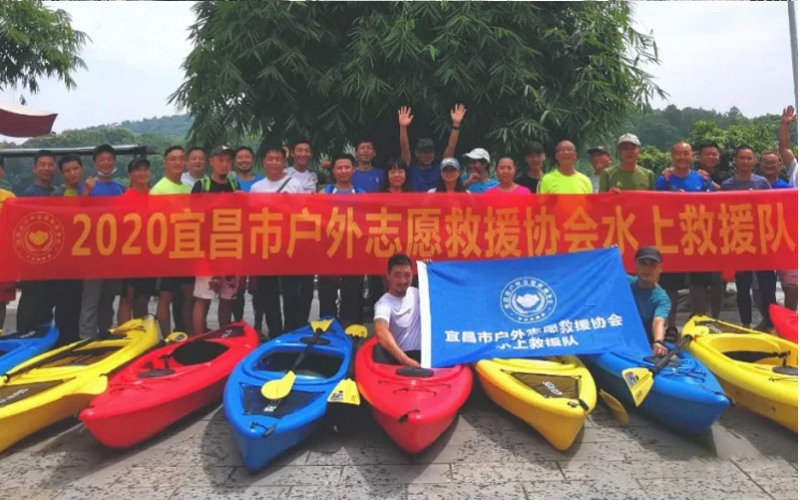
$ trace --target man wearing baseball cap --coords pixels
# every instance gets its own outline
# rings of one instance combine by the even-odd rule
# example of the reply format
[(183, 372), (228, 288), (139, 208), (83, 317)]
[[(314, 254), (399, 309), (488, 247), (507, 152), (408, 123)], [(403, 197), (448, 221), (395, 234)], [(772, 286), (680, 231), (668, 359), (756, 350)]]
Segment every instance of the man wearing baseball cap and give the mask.
[(619, 137), (617, 145), (620, 164), (604, 171), (600, 177), (599, 192), (618, 192), (632, 190), (655, 190), (655, 176), (653, 172), (642, 167), (637, 164), (641, 145), (637, 136), (629, 133)]
[(485, 149), (477, 148), (464, 155), (467, 160), (467, 165), (469, 169), (469, 175), (463, 177), (464, 186), (466, 187), (468, 192), (477, 193), (484, 193), (499, 184), (497, 180), (489, 177), (489, 173), (490, 155)]
[(523, 173), (515, 180), (516, 184), (523, 186), (529, 189), (531, 193), (536, 193), (538, 189), (538, 185), (544, 175), (543, 167), (546, 157), (545, 151), (541, 143), (535, 142), (527, 146), (525, 153), (525, 161), (527, 165), (527, 171)]
[[(408, 129), (414, 118), (410, 107), (404, 106), (398, 110), (398, 116), (400, 128), (400, 144), (401, 158), (408, 164), (413, 188), (417, 192), (426, 192), (436, 187), (440, 174), (440, 165), (435, 162), (436, 151), (434, 141), (428, 138), (419, 139), (416, 144), (415, 153), (415, 161), (412, 162)], [(454, 157), (459, 136), (459, 132), (466, 110), (463, 105), (457, 104), (451, 112), (452, 126), (448, 142), (443, 154), (443, 158)]]
[(599, 183), (601, 174), (610, 167), (612, 157), (610, 152), (607, 147), (600, 145), (588, 150), (588, 154), (590, 157), (590, 162), (594, 171), (594, 175), (590, 177), (594, 193), (599, 192)]
[(671, 307), (671, 302), (667, 294), (658, 284), (662, 267), (662, 256), (657, 248), (649, 246), (639, 248), (635, 255), (635, 262), (636, 276), (629, 276), (630, 285), (645, 331), (652, 346), (653, 356), (665, 356), (668, 351), (665, 344), (666, 324)]

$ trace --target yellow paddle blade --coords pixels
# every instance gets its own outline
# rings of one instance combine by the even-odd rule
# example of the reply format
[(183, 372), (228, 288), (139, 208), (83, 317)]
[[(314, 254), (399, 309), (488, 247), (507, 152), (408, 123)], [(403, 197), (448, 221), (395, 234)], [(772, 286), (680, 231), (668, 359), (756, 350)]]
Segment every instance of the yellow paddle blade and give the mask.
[(361, 401), (357, 385), (353, 379), (344, 379), (337, 384), (337, 385), (328, 397), (328, 403), (336, 403), (356, 405), (360, 405)]
[(333, 319), (326, 319), (328, 320), (311, 321), (310, 323), (313, 331), (321, 330), (322, 332), (326, 332), (332, 323)]
[(649, 393), (653, 386), (654, 382), (653, 374), (649, 369), (640, 367), (626, 369), (622, 371), (622, 376), (627, 385), (631, 393), (635, 406), (639, 406)]
[(291, 392), (296, 376), (293, 371), (289, 371), (280, 379), (269, 381), (262, 386), (261, 393), (267, 400), (279, 400), (284, 398)]
[(345, 332), (348, 336), (358, 338), (367, 338), (368, 334), (368, 329), (364, 326), (355, 324), (348, 327)]
[(623, 424), (627, 424), (629, 422), (629, 418), (626, 410), (622, 404), (615, 398), (609, 394), (602, 390), (600, 390), (599, 393), (601, 397), (617, 419), (617, 420)]
[(170, 344), (187, 340), (189, 338), (187, 334), (183, 332), (174, 332), (165, 339), (165, 343)]

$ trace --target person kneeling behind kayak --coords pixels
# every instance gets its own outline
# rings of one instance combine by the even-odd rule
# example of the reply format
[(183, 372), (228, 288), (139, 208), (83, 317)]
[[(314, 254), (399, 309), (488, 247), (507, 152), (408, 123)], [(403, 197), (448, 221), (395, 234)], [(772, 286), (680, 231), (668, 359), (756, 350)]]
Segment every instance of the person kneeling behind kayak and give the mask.
[(671, 301), (665, 290), (658, 285), (662, 267), (662, 255), (656, 247), (641, 247), (635, 255), (636, 276), (629, 276), (631, 289), (648, 338), (653, 347), (653, 356), (665, 356), (668, 352), (665, 342), (666, 324), (671, 308)]
[(374, 309), (374, 322), (377, 341), (381, 348), (376, 351), (375, 362), (419, 367), (421, 340), (420, 313), (420, 300), (418, 288), (410, 286), (413, 278), (412, 263), (409, 257), (403, 254), (396, 254), (389, 259), (387, 269), (388, 291), (376, 303)]

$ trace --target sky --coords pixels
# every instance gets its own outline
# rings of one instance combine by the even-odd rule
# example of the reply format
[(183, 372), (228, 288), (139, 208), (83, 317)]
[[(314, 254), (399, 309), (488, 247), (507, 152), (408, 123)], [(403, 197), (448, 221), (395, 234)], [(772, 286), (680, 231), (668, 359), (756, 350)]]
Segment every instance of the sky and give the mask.
[[(647, 67), (659, 86), (670, 94), (665, 102), (659, 99), (652, 103), (659, 108), (673, 103), (679, 107), (700, 107), (725, 111), (736, 105), (747, 117), (778, 112), (794, 100), (787, 6), (784, 2), (649, 1), (635, 3), (635, 18), (640, 31), (653, 32), (659, 49), (660, 65)], [(192, 48), (188, 39), (188, 27), (194, 20), (190, 2), (138, 2), (44, 2), (51, 8), (64, 8), (72, 17), (73, 27), (86, 33), (90, 38), (81, 55), (89, 68), (74, 73), (77, 89), (69, 91), (57, 80), (42, 81), (40, 94), (25, 96), (30, 107), (60, 113), (53, 128), (57, 131), (181, 113), (166, 101), (183, 81), (184, 75), (181, 65)], [(0, 93), (0, 100), (19, 102), (19, 93)]]

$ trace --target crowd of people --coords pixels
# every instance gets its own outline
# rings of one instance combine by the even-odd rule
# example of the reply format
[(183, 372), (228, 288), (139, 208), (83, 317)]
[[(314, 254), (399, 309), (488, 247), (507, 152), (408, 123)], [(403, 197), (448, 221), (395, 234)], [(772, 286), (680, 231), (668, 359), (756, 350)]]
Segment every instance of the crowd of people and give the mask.
[[(26, 197), (65, 196), (143, 196), (200, 193), (319, 193), (326, 195), (367, 193), (444, 192), (531, 194), (583, 194), (645, 190), (681, 192), (797, 188), (797, 163), (792, 149), (789, 128), (796, 119), (794, 108), (784, 109), (777, 149), (757, 152), (745, 144), (736, 149), (733, 175), (719, 168), (720, 147), (709, 141), (695, 146), (680, 141), (671, 149), (672, 167), (658, 175), (638, 164), (641, 143), (635, 134), (623, 134), (615, 144), (619, 162), (615, 167), (610, 148), (601, 145), (588, 150), (593, 172), (590, 177), (576, 170), (578, 151), (573, 143), (564, 139), (555, 146), (555, 169), (545, 174), (546, 152), (541, 144), (533, 143), (525, 149), (521, 174), (512, 155), (493, 158), (487, 150), (476, 147), (462, 157), (466, 168), (454, 157), (466, 108), (458, 104), (451, 112), (452, 126), (447, 146), (438, 160), (434, 140), (421, 137), (411, 150), (408, 129), (414, 118), (409, 107), (398, 110), (400, 156), (389, 160), (383, 168), (373, 165), (377, 150), (368, 138), (355, 143), (355, 155), (342, 154), (320, 164), (332, 173), (331, 183), (323, 183), (310, 167), (314, 153), (310, 140), (300, 138), (287, 146), (277, 145), (264, 147), (260, 159), (265, 174), (254, 172), (257, 156), (251, 148), (219, 146), (208, 153), (202, 148), (169, 147), (164, 154), (165, 177), (152, 185), (150, 161), (137, 157), (128, 164), (129, 187), (115, 180), (116, 153), (110, 144), (96, 147), (92, 156), (94, 174), (85, 177), (81, 156), (69, 154), (57, 158), (51, 151), (40, 151), (33, 160), (34, 183), (19, 195)], [(20, 332), (54, 320), (61, 331), (62, 345), (112, 327), (115, 314), (118, 324), (147, 313), (151, 297), (157, 297), (156, 315), (163, 335), (179, 330), (191, 334), (205, 331), (209, 305), (214, 298), (219, 298), (219, 323), (242, 319), (246, 296), (251, 295), (255, 328), (261, 332), (263, 324), (269, 337), (298, 328), (308, 321), (315, 288), (315, 276), (222, 276), (71, 280), (0, 283), (0, 326), (5, 322), (6, 304), (16, 298), (17, 287), (21, 292), (15, 328)], [(320, 276), (317, 282), (321, 316), (337, 316), (346, 324), (363, 322), (365, 309), (369, 315), (384, 294), (386, 276)], [(797, 270), (737, 272), (737, 303), (743, 326), (752, 327), (751, 287), (755, 276), (763, 322), (756, 328), (771, 329), (767, 307), (776, 301), (776, 286), (780, 278), (787, 308), (797, 308)], [(658, 282), (672, 300), (665, 331), (674, 329), (678, 292), (688, 288), (693, 313), (719, 316), (726, 285), (718, 273), (661, 273)], [(783, 165), (788, 168), (790, 183), (778, 177)], [(0, 188), (0, 202), (15, 195)], [(60, 171), (63, 184), (56, 185), (56, 170)], [(693, 169), (696, 155), (700, 168)], [(0, 179), (4, 168), (0, 157)], [(113, 305), (119, 296), (116, 314)]]

